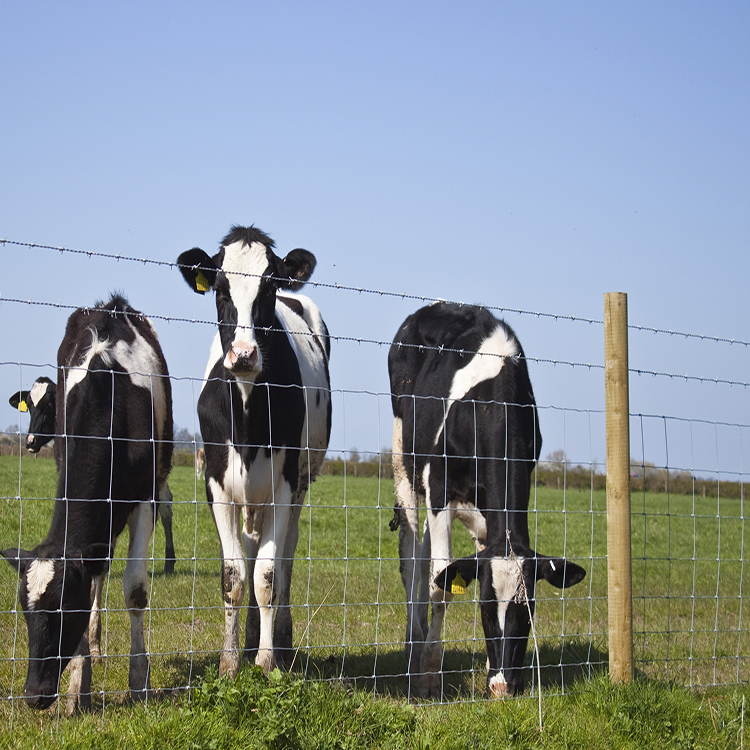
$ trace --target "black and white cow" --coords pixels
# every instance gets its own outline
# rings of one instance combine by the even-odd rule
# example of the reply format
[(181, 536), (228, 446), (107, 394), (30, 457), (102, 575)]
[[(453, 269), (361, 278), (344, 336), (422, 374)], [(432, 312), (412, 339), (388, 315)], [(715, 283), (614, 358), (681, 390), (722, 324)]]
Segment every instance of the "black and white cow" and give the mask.
[[(50, 379), (44, 376), (37, 379), (29, 390), (18, 391), (9, 398), (10, 405), (14, 408), (29, 414), (29, 426), (26, 441), (26, 446), (29, 453), (35, 454), (54, 438), (56, 411), (56, 384)], [(167, 483), (162, 490), (157, 508), (159, 517), (163, 525), (165, 533), (165, 557), (164, 572), (169, 574), (174, 572), (176, 556), (173, 543), (172, 522), (172, 494)], [(94, 632), (98, 632), (100, 626), (92, 627), (90, 634), (90, 644), (92, 655), (98, 652), (98, 641), (94, 637)], [(101, 585), (95, 586), (97, 595), (92, 613), (98, 612), (101, 599)]]
[(144, 699), (150, 687), (148, 659), (144, 641), (143, 622), (148, 600), (147, 560), (154, 523), (154, 498), (159, 496), (170, 472), (173, 439), (171, 388), (166, 364), (153, 325), (116, 294), (108, 303), (72, 313), (58, 352), (58, 377), (56, 399), (55, 451), (59, 472), (56, 499), (50, 529), (44, 541), (32, 550), (10, 549), (1, 553), (21, 574), (20, 599), (29, 633), (29, 667), (23, 694), (30, 707), (42, 709), (52, 704), (57, 696), (61, 672), (72, 663), (67, 712), (90, 704), (91, 663), (88, 654), (87, 625), (90, 617), (92, 581), (105, 574), (118, 536), (127, 524), (130, 538), (123, 586), (131, 623), (130, 688), (133, 699)]
[(298, 535), (298, 522), (303, 499), (310, 482), (316, 478), (324, 459), (331, 428), (328, 333), (317, 306), (305, 296), (281, 294), (282, 290), (298, 291), (310, 277), (316, 264), (313, 254), (297, 248), (282, 259), (273, 252), (274, 242), (257, 228), (233, 227), (213, 257), (195, 247), (177, 259), (186, 282), (196, 292), (215, 291), (219, 328), (210, 351), (204, 385), (198, 401), (198, 412), (204, 445), (207, 495), (220, 539), (223, 559), (222, 583), (225, 612), (225, 633), (219, 672), (236, 676), (240, 666), (238, 619), (249, 571), (251, 582), (244, 653), (267, 671), (278, 661), (286, 664), (292, 655), (292, 621), (289, 601), (292, 566)]
[[(530, 625), (529, 608), (533, 613), (535, 580), (543, 578), (559, 588), (574, 585), (586, 575), (581, 567), (564, 559), (543, 557), (530, 548), (527, 516), (531, 474), (542, 447), (534, 397), (521, 344), (511, 329), (483, 308), (436, 302), (409, 316), (399, 328), (388, 356), (394, 418), (393, 458), (396, 500), (393, 528), (400, 527), (399, 553), (407, 603), (406, 651), (417, 694), (426, 697), (441, 693), (442, 627), (446, 606), (455, 590), (477, 577), (488, 658), (488, 691), (497, 696), (522, 692), (524, 684), (522, 670)], [(455, 518), (463, 522), (476, 542), (479, 555), (451, 563), (451, 529)], [(427, 505), (427, 519), (420, 551), (418, 503)], [(428, 601), (433, 607), (428, 631)]]

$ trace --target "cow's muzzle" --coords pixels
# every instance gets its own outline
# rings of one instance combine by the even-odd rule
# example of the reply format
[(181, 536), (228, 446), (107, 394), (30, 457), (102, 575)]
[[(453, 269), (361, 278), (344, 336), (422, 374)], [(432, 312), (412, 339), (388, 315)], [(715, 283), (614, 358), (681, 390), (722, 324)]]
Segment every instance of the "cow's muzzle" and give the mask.
[(57, 698), (57, 690), (51, 692), (42, 685), (30, 686), (28, 681), (24, 687), (24, 699), (29, 707), (36, 710), (44, 710), (53, 704)]
[(232, 372), (238, 372), (248, 373), (259, 372), (261, 368), (260, 357), (260, 353), (257, 345), (240, 342), (235, 342), (225, 357), (224, 362), (225, 368)]

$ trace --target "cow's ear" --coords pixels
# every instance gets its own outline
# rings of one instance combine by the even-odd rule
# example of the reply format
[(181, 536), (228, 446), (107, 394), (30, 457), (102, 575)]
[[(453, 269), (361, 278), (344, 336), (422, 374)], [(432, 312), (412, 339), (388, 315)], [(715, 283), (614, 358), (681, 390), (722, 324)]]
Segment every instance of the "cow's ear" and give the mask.
[(9, 403), (12, 407), (17, 409), (22, 412), (27, 412), (28, 410), (29, 391), (19, 391), (10, 397)]
[(294, 291), (301, 289), (311, 276), (316, 266), (316, 259), (314, 255), (308, 251), (299, 248), (291, 251), (281, 262), (278, 269), (279, 287)]
[(181, 254), (177, 259), (177, 263), (186, 282), (196, 293), (203, 294), (211, 289), (215, 283), (217, 268), (212, 258), (200, 248), (194, 248)]
[(95, 543), (82, 550), (81, 555), (84, 567), (92, 577), (97, 577), (103, 575), (109, 570), (111, 551), (109, 545), (102, 543)]
[(544, 579), (557, 588), (567, 588), (580, 582), (586, 576), (586, 571), (580, 566), (574, 563), (566, 561), (564, 558), (548, 558), (539, 556), (536, 561), (537, 565), (536, 578), (538, 580)]
[(456, 594), (461, 594), (465, 592), (466, 586), (478, 576), (478, 572), (488, 562), (484, 559), (475, 557), (469, 557), (454, 561), (436, 576), (435, 583), (440, 589)]
[(7, 560), (10, 565), (16, 569), (19, 575), (23, 576), (29, 562), (34, 559), (33, 553), (19, 548), (17, 549), (8, 549), (0, 551), (0, 554)]

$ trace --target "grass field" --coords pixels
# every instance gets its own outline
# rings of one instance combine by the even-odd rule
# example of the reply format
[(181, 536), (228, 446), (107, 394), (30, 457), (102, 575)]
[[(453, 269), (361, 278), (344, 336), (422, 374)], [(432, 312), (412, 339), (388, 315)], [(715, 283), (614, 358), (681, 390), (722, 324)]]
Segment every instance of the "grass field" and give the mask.
[[(402, 641), (405, 622), (404, 596), (398, 571), (397, 535), (389, 530), (393, 504), (392, 480), (325, 476), (313, 484), (302, 517), (293, 584), (295, 642), (300, 648), (292, 671), (297, 675), (361, 689), (389, 700), (402, 701), (407, 691)], [(645, 494), (633, 498), (633, 573), (635, 649), (638, 674), (684, 686), (730, 685), (747, 680), (750, 654), (747, 625), (750, 614), (743, 600), (744, 524), (741, 501)], [(201, 482), (197, 484), (191, 467), (175, 467), (169, 482), (174, 494), (174, 535), (178, 559), (174, 576), (163, 575), (163, 530), (159, 526), (154, 540), (148, 636), (152, 684), (157, 698), (200, 685), (216, 668), (223, 629), (219, 545)], [(563, 554), (587, 568), (586, 580), (563, 594), (544, 583), (537, 586), (537, 624), (543, 691), (546, 695), (580, 691), (607, 666), (606, 513), (604, 493), (539, 489), (534, 494), (530, 519), (532, 542), (544, 554)], [(43, 539), (48, 529), (56, 476), (52, 459), (0, 457), (0, 543), (4, 549), (20, 543), (30, 549)], [(481, 624), (471, 588), (447, 609), (444, 701), (459, 704), (484, 697), (485, 657)], [(17, 576), (7, 564), (0, 566), (0, 699), (0, 724), (21, 721), (31, 713), (19, 697), (22, 693), (28, 650), (22, 612), (16, 610)], [(129, 632), (121, 585), (123, 559), (114, 561), (105, 594), (105, 661), (94, 667), (95, 714), (103, 705), (121, 707), (126, 700)], [(469, 535), (456, 527), (454, 556), (472, 554)], [(529, 648), (527, 685), (537, 681)], [(116, 554), (124, 556), (127, 541), (121, 540)]]

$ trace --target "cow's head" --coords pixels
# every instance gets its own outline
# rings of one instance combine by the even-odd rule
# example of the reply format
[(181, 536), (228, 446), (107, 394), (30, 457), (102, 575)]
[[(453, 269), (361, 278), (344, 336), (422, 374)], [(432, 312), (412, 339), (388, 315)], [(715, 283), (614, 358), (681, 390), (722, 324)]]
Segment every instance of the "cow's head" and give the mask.
[(283, 260), (273, 252), (274, 242), (257, 228), (233, 227), (221, 244), (220, 252), (212, 257), (197, 247), (181, 254), (177, 261), (183, 276), (190, 287), (200, 295), (213, 288), (215, 294), (224, 367), (241, 379), (253, 381), (263, 369), (263, 354), (266, 344), (275, 327), (275, 304), (277, 289), (298, 290), (309, 279), (316, 265), (315, 257), (304, 249), (294, 249)]
[(35, 550), (11, 549), (0, 552), (21, 575), (19, 598), (28, 627), (29, 659), (27, 677), (24, 687), (24, 697), (30, 707), (40, 709), (49, 707), (57, 697), (61, 674), (76, 652), (82, 637), (87, 630), (91, 606), (91, 578), (104, 574), (108, 568), (109, 547), (105, 544), (94, 544), (72, 557), (51, 554), (40, 545)]
[(11, 396), (9, 400), (10, 405), (20, 411), (29, 413), (30, 420), (26, 444), (27, 450), (31, 453), (36, 453), (45, 445), (53, 439), (55, 431), (55, 417), (56, 411), (55, 402), (56, 386), (54, 382), (46, 377), (40, 377), (35, 382), (30, 390), (19, 391)]
[(445, 591), (456, 591), (476, 578), (479, 582), (480, 609), (486, 642), (488, 661), (487, 689), (490, 694), (499, 697), (521, 693), (524, 689), (523, 667), (534, 608), (535, 583), (542, 578), (558, 588), (566, 588), (580, 582), (587, 574), (582, 567), (563, 558), (551, 558), (529, 551), (522, 556), (502, 557), (489, 548), (475, 556), (454, 561), (435, 578), (436, 585)]

